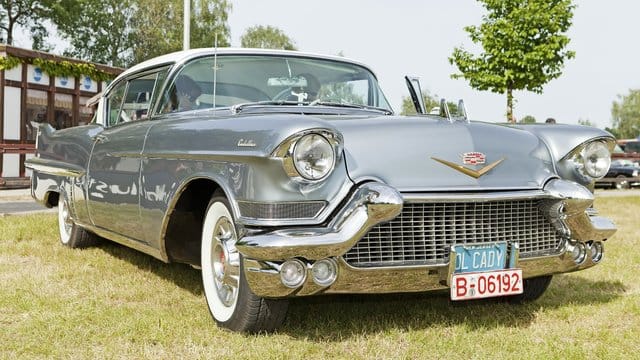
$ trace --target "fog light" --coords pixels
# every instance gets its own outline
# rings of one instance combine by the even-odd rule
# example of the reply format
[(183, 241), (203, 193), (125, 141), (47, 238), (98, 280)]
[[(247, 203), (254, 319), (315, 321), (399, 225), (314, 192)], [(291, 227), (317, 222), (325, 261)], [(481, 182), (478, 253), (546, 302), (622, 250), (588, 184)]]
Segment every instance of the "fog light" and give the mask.
[(585, 260), (587, 251), (586, 250), (586, 246), (585, 244), (580, 242), (575, 242), (577, 243), (574, 243), (571, 249), (571, 253), (575, 263), (577, 264), (581, 264)]
[(291, 259), (284, 262), (281, 267), (280, 272), (281, 282), (286, 286), (290, 288), (297, 288), (305, 281), (306, 277), (306, 265), (301, 261), (297, 259)]
[(312, 269), (312, 277), (315, 284), (325, 287), (331, 285), (336, 280), (337, 274), (337, 267), (336, 262), (332, 259), (323, 259), (313, 264)]
[(592, 260), (595, 264), (601, 261), (603, 257), (604, 251), (604, 247), (602, 243), (603, 242), (593, 242), (590, 246), (590, 252)]

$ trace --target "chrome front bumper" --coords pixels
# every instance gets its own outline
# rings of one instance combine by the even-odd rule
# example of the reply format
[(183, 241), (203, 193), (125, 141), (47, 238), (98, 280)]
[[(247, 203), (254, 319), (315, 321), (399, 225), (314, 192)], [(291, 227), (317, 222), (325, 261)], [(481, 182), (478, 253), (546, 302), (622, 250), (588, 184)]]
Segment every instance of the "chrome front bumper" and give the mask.
[(247, 258), (262, 260), (284, 260), (295, 257), (299, 257), (311, 260), (315, 260), (342, 255), (347, 251), (374, 226), (380, 223), (388, 221), (399, 215), (402, 209), (403, 201), (402, 195), (392, 187), (378, 183), (366, 183), (357, 188), (346, 204), (326, 227), (298, 228), (279, 230), (264, 234), (246, 235), (239, 240), (236, 245), (237, 249)]
[[(384, 293), (415, 292), (422, 292), (445, 289), (450, 278), (449, 265), (404, 267), (368, 268), (355, 268), (348, 265), (342, 258), (338, 258), (338, 275), (335, 283), (328, 287), (323, 287), (314, 283), (308, 275), (303, 285), (297, 289), (288, 288), (280, 282), (279, 265), (275, 263), (244, 259), (244, 273), (253, 292), (258, 296), (278, 298), (278, 297), (307, 296), (321, 294), (359, 293), (363, 294)], [(575, 264), (569, 251), (565, 251), (559, 255), (520, 260), (517, 267), (522, 269), (525, 278), (582, 270), (596, 265), (589, 257), (580, 265)]]
[[(267, 233), (248, 233), (239, 240), (236, 246), (243, 255), (245, 276), (253, 292), (259, 296), (272, 297), (302, 296), (323, 293), (377, 293), (426, 291), (446, 288), (451, 272), (449, 264), (418, 266), (355, 268), (346, 263), (341, 256), (354, 246), (370, 229), (380, 223), (391, 220), (400, 214), (404, 200), (401, 194), (392, 187), (378, 183), (367, 183), (358, 187), (351, 197), (330, 223), (325, 227), (283, 229)], [(589, 215), (594, 198), (589, 190), (576, 183), (555, 179), (548, 182), (543, 191), (529, 192), (523, 196), (553, 199), (560, 205), (550, 211), (558, 216), (554, 220), (566, 239), (555, 254), (543, 257), (520, 259), (517, 266), (523, 269), (524, 278), (581, 270), (597, 264), (589, 258), (577, 264), (571, 255), (572, 243), (581, 242), (604, 241), (616, 231), (615, 225), (606, 218)], [(334, 258), (338, 265), (338, 275), (335, 282), (327, 287), (317, 285), (307, 275), (305, 283), (294, 289), (284, 286), (280, 279), (280, 266), (284, 260), (294, 258), (304, 259), (309, 264), (318, 259)], [(499, 199), (505, 194), (497, 194), (494, 199)], [(489, 195), (483, 194), (481, 198), (486, 199)], [(308, 265), (307, 272), (312, 271)]]

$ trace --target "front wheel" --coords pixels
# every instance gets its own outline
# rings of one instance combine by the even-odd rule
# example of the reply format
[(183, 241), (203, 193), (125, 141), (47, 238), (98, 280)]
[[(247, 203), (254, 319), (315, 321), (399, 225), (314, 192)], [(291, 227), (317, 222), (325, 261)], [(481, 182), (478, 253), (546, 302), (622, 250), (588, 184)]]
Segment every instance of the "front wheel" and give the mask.
[(213, 318), (219, 326), (235, 331), (253, 333), (265, 331), (272, 331), (283, 323), (288, 306), (288, 300), (265, 299), (253, 294), (243, 274), (242, 260), (241, 255), (236, 248), (237, 236), (234, 220), (229, 210), (230, 207), (226, 198), (214, 195), (206, 212), (203, 226), (201, 248), (201, 263), (204, 292), (208, 307)]
[(523, 281), (523, 293), (518, 295), (506, 297), (506, 300), (513, 303), (522, 303), (534, 301), (541, 297), (547, 289), (552, 279), (552, 275), (546, 275), (548, 276), (543, 276), (525, 279)]
[(77, 225), (73, 220), (69, 206), (69, 202), (64, 194), (61, 194), (58, 202), (58, 219), (60, 242), (65, 246), (72, 248), (85, 248), (97, 245), (99, 241), (99, 237)]

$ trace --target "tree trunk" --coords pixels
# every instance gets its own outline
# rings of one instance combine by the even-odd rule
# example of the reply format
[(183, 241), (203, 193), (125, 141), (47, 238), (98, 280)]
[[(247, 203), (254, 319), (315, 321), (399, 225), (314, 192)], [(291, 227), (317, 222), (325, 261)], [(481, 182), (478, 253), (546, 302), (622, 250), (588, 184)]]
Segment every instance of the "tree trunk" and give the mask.
[(507, 114), (506, 112), (508, 123), (513, 123), (517, 122), (514, 120), (516, 120), (513, 114), (513, 96), (512, 91), (513, 91), (511, 87), (508, 87), (507, 90)]
[(13, 29), (14, 25), (13, 18), (12, 20), (10, 13), (8, 17), (7, 33), (7, 37), (6, 44), (9, 45), (13, 45)]

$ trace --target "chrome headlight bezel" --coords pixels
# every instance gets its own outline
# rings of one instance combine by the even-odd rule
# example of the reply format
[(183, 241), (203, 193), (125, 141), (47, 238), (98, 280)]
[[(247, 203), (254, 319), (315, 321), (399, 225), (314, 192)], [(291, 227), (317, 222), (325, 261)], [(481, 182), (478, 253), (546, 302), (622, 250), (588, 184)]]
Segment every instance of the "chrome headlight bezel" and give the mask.
[(563, 161), (568, 162), (573, 169), (575, 174), (584, 182), (589, 183), (602, 178), (608, 173), (611, 163), (611, 154), (614, 144), (612, 139), (603, 138), (601, 139), (594, 139), (584, 143), (577, 147), (564, 157)]
[(589, 176), (597, 180), (603, 178), (609, 170), (611, 163), (611, 153), (605, 143), (599, 141), (595, 141), (586, 145), (581, 154), (584, 172)]
[[(272, 154), (273, 157), (282, 159), (282, 163), (286, 174), (292, 179), (301, 183), (317, 183), (322, 181), (329, 177), (333, 172), (341, 157), (343, 140), (341, 134), (329, 129), (310, 129), (296, 134), (288, 138), (281, 143)], [(326, 170), (315, 176), (306, 172), (302, 163), (304, 160), (304, 153), (310, 151), (303, 146), (309, 146), (308, 142), (314, 140), (319, 144), (328, 145), (325, 148), (330, 159), (326, 159), (329, 164)], [(311, 156), (312, 161), (314, 156)]]
[(324, 179), (333, 169), (335, 165), (335, 155), (333, 147), (325, 137), (319, 134), (312, 133), (301, 137), (295, 144), (292, 155), (294, 166), (299, 175), (307, 180), (314, 181), (318, 181)]

